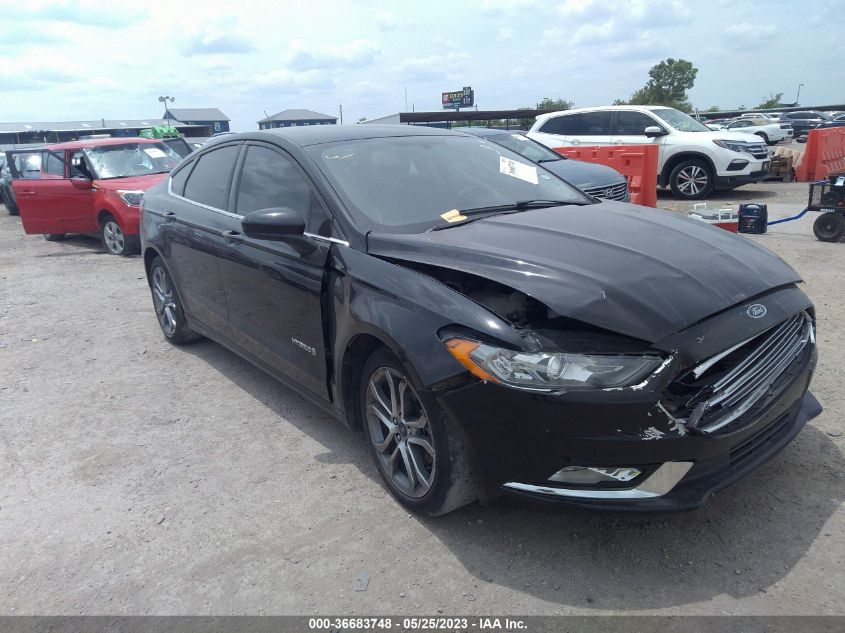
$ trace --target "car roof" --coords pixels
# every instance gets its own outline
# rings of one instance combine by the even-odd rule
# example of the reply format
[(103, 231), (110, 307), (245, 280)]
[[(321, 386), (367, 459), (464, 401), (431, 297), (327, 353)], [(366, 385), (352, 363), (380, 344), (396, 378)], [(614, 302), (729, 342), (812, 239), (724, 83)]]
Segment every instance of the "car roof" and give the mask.
[(51, 150), (56, 149), (77, 149), (113, 145), (118, 145), (130, 143), (138, 143), (147, 144), (160, 143), (161, 139), (151, 139), (139, 137), (109, 137), (111, 138), (92, 139), (88, 139), (51, 144), (44, 147)]
[(463, 133), (486, 137), (506, 135), (519, 134), (525, 134), (524, 130), (515, 129), (509, 130), (481, 127), (465, 128), (463, 127), (458, 130)]
[(300, 126), (231, 134), (212, 139), (207, 146), (230, 142), (234, 140), (261, 140), (273, 142), (279, 137), (302, 147), (319, 144), (362, 139), (413, 136), (464, 136), (459, 132), (423, 126), (403, 125), (316, 125), (312, 126)]
[(653, 106), (643, 105), (613, 105), (609, 106), (602, 106), (578, 108), (559, 111), (553, 111), (536, 116), (536, 120), (540, 121), (562, 115), (568, 115), (578, 113), (582, 113), (602, 111), (654, 111), (668, 109), (672, 109), (668, 106), (661, 106), (657, 105)]

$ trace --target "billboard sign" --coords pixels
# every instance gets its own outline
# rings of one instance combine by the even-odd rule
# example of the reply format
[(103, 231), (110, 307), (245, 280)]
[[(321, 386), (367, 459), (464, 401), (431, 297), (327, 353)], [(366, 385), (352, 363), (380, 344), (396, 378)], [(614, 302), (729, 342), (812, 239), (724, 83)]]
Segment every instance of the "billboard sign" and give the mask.
[(442, 92), (442, 107), (445, 109), (457, 109), (465, 107), (472, 107), (474, 104), (474, 92), (468, 85), (459, 91), (447, 92)]

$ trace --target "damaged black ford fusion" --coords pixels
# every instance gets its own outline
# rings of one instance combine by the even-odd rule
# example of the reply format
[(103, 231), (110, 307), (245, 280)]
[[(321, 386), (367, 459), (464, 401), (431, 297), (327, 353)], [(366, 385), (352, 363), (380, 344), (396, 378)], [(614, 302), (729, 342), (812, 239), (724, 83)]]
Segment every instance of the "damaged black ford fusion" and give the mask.
[(617, 202), (599, 202), (504, 147), (468, 135), (413, 126), (327, 126), (227, 135), (191, 155), (164, 182), (145, 193), (141, 233), (154, 307), (164, 336), (179, 345), (207, 335), (298, 389), (354, 428), (362, 428), (388, 490), (416, 513), (437, 514), (505, 493), (594, 507), (662, 510), (694, 507), (776, 455), (821, 408), (807, 389), (816, 363), (814, 306), (797, 286), (801, 279), (785, 262), (747, 239), (669, 213)]

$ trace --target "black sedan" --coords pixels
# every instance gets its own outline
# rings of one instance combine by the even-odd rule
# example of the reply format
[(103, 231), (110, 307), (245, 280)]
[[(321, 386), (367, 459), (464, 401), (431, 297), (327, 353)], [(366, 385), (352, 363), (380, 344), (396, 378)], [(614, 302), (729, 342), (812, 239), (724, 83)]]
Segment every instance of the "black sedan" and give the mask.
[(804, 135), (810, 130), (815, 128), (832, 119), (828, 115), (822, 112), (814, 111), (797, 111), (784, 113), (781, 116), (783, 120), (792, 124), (794, 130), (795, 136)]
[(599, 198), (629, 202), (630, 196), (627, 181), (623, 175), (608, 166), (570, 159), (527, 137), (519, 131), (487, 128), (461, 128), (460, 131), (484, 138), (515, 151), (529, 160), (541, 164), (547, 169), (588, 194)]
[(145, 192), (141, 223), (143, 256), (155, 311), (164, 336), (177, 345), (208, 336), (282, 380), (364, 434), (390, 493), (414, 512), (436, 515), (504, 492), (595, 507), (663, 509), (691, 508), (762, 464), (784, 447), (821, 408), (807, 389), (816, 363), (814, 307), (799, 287), (799, 274), (770, 252), (741, 237), (673, 214), (619, 202), (598, 202), (509, 149), (462, 133), (408, 126), (317, 126), (226, 135), (190, 155), (160, 184)]

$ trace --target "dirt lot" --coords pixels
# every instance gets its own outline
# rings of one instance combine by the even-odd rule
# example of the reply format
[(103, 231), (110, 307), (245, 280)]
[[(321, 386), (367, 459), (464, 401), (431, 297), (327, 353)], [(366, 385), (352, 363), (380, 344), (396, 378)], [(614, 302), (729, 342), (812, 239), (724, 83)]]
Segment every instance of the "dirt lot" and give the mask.
[[(546, 614), (650, 613), (683, 614), (845, 614), (845, 462), (842, 431), (845, 318), (845, 244), (818, 243), (811, 233), (812, 215), (752, 238), (774, 250), (802, 273), (819, 315), (820, 364), (812, 389), (826, 408), (777, 459), (697, 512), (670, 515), (595, 514), (505, 501), (492, 508), (474, 505), (439, 519), (422, 520), (405, 513), (385, 492), (361, 439), (256, 369), (210, 341), (179, 349), (166, 344), (157, 326), (139, 258), (122, 259), (103, 254), (97, 241), (82, 237), (55, 244), (23, 233), (18, 219), (0, 214), (0, 614), (173, 614), (448, 613)], [(774, 216), (785, 216), (804, 207), (807, 186), (768, 183), (717, 196), (714, 206), (746, 200), (767, 202)], [(664, 194), (659, 204), (686, 211)]]

